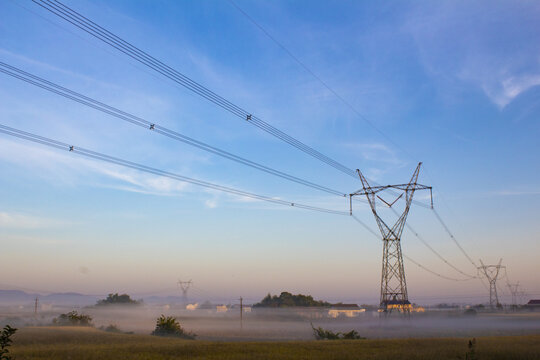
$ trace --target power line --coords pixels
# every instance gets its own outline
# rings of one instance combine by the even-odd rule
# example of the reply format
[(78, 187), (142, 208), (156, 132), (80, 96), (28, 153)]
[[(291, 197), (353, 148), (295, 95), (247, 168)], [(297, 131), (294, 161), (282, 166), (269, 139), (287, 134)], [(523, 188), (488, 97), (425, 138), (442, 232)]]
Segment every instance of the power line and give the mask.
[[(251, 193), (236, 189), (215, 184), (204, 181), (191, 178), (165, 171), (117, 158), (93, 151), (41, 136), (13, 128), (0, 124), (0, 132), (12, 136), (62, 150), (76, 153), (86, 157), (107, 162), (145, 172), (173, 179), (178, 181), (182, 181), (209, 188), (237, 195), (287, 206), (297, 207), (303, 209), (339, 215), (350, 215), (345, 211), (341, 211), (297, 203), (291, 202), (262, 195)], [(403, 255), (409, 260), (423, 269), (437, 276), (448, 280), (459, 281), (464, 281), (461, 279), (456, 279), (448, 277), (431, 270), (405, 255)], [(378, 239), (378, 235), (354, 215), (350, 216), (362, 225)]]
[[(307, 72), (319, 82), (348, 108), (380, 134), (398, 148), (402, 150), (405, 154), (410, 155), (407, 151), (396, 143), (387, 135), (378, 128), (349, 102), (331, 87), (320, 77), (286, 47), (273, 36), (262, 26), (233, 0), (228, 0), (228, 2), (250, 21), (254, 25)], [(470, 278), (479, 278), (476, 276), (472, 276), (462, 271), (450, 263), (430, 246), (427, 242), (421, 238), (417, 232), (412, 229), (409, 224), (406, 224), (410, 231), (428, 247), (433, 253), (449, 266), (451, 267), (460, 273)], [(434, 211), (438, 219), (452, 239), (469, 260), (476, 268), (476, 265), (457, 241), (435, 210), (431, 207)], [(415, 263), (419, 266), (422, 267), (422, 265)], [(409, 259), (414, 263), (413, 259)], [(431, 272), (429, 269), (425, 269)]]
[(236, 3), (232, 0), (228, 0), (230, 4), (234, 7), (262, 32), (273, 42), (279, 47), (290, 57), (307, 72), (312, 76), (325, 88), (329, 91), (348, 108), (360, 118), (364, 121), (382, 136), (410, 157), (411, 157), (405, 149), (400, 146), (387, 135), (377, 127), (373, 123), (342, 96), (325, 82), (325, 81), (312, 70), (286, 47), (274, 37), (262, 26)]
[[(144, 65), (152, 69), (180, 85), (192, 91), (246, 121), (313, 157), (356, 179), (356, 171), (330, 158), (262, 120), (186, 76), (112, 33), (69, 7), (56, 0), (32, 0), (33, 2), (84, 31)], [(412, 201), (417, 205), (428, 208), (428, 206), (420, 202)]]
[(54, 0), (31, 0), (35, 3), (98, 39), (108, 44), (121, 52), (190, 90), (215, 104), (266, 132), (293, 146), (311, 156), (348, 175), (356, 178), (356, 174), (354, 170), (349, 168), (344, 165), (312, 148), (280, 130), (240, 107), (236, 105), (155, 58), (109, 31), (72, 9), (58, 1)]
[(408, 256), (404, 254), (403, 253), (403, 257), (410, 261), (422, 269), (433, 274), (434, 275), (447, 280), (456, 281), (467, 281), (471, 280), (470, 278), (460, 279), (448, 277), (431, 270), (422, 265), (414, 260)]
[(463, 248), (454, 236), (440, 216), (437, 211), (433, 208), (432, 210), (436, 217), (447, 233), (457, 246), (463, 254), (475, 268), (479, 268), (476, 264)]
[[(408, 256), (404, 254), (403, 253), (403, 257), (410, 261), (422, 269), (434, 275), (447, 280), (456, 281), (467, 281), (471, 279), (462, 279), (454, 278), (443, 275), (428, 268), (422, 265)], [(380, 241), (380, 239), (379, 235), (366, 224), (359, 219), (353, 214), (350, 216), (361, 225), (376, 238)]]
[[(239, 117), (308, 154), (346, 174), (356, 178), (356, 174), (353, 170), (326, 156), (269, 124), (189, 78), (170, 67), (90, 20), (67, 6), (56, 0), (32, 0), (37, 4), (54, 14), (132, 58), (210, 101), (235, 115)], [(347, 102), (336, 93), (346, 104)], [(463, 250), (456, 241), (461, 250)], [(362, 116), (359, 112), (358, 115)]]
[[(147, 166), (107, 155), (72, 145), (28, 132), (20, 130), (0, 124), (0, 132), (14, 137), (66, 151), (75, 153), (92, 159), (99, 160), (137, 170), (169, 178), (176, 180), (191, 183), (200, 186), (237, 195), (277, 204), (326, 213), (347, 216), (349, 212), (324, 208), (282, 200), (219, 185), (169, 172)], [(457, 281), (457, 279), (449, 278), (430, 270), (407, 257), (408, 259), (412, 261), (423, 269), (443, 278)], [(374, 236), (378, 237), (376, 233), (354, 215), (351, 217), (371, 232)]]
[[(292, 59), (308, 73), (314, 78), (325, 88), (329, 91), (349, 109), (369, 125), (382, 136), (410, 157), (412, 156), (402, 147), (395, 142), (386, 134), (382, 131), (371, 121), (335, 90), (296, 56), (284, 45), (273, 36), (251, 16), (244, 10), (233, 0), (228, 0), (231, 5), (235, 8), (272, 41), (279, 47)], [(435, 212), (437, 217), (452, 239), (476, 269), (477, 266), (466, 253), (451, 233), (448, 228), (443, 222), (439, 215)], [(464, 273), (456, 268), (456, 270), (466, 276), (471, 277), (470, 275)], [(454, 266), (443, 260), (445, 263), (454, 268)], [(414, 202), (418, 205), (422, 206), (423, 204)], [(441, 255), (435, 254), (439, 257)]]
[(239, 156), (197, 140), (141, 118), (98, 101), (90, 97), (81, 94), (7, 64), (0, 61), (0, 72), (69, 99), (127, 122), (148, 129), (177, 141), (182, 142), (200, 149), (270, 174), (296, 183), (338, 196), (345, 197), (345, 192), (338, 191), (283, 172)]
[[(476, 276), (474, 276), (466, 273), (461, 270), (455, 266), (451, 263), (431, 246), (426, 240), (407, 223), (405, 225), (415, 236), (417, 238), (434, 254), (442, 261), (450, 267), (452, 268), (461, 274), (471, 279), (479, 278)], [(391, 211), (397, 216), (395, 217), (399, 217), (399, 215), (395, 210), (394, 208), (390, 207)]]
[(89, 158), (95, 159), (149, 173), (181, 181), (216, 190), (254, 199), (297, 208), (322, 212), (339, 215), (348, 215), (349, 212), (330, 209), (292, 202), (253, 193), (204, 181), (165, 171), (100, 153), (82, 148), (45, 137), (6, 126), (0, 124), (0, 132), (16, 137), (62, 150), (65, 150), (79, 154)]

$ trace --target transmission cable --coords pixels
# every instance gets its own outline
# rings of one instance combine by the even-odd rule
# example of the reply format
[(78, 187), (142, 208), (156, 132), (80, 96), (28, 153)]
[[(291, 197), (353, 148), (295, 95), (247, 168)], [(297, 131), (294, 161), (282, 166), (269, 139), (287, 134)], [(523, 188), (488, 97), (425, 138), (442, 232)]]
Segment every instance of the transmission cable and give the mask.
[[(461, 270), (455, 266), (451, 263), (431, 246), (426, 240), (407, 223), (405, 223), (405, 225), (415, 236), (417, 238), (434, 254), (442, 261), (450, 267), (458, 272), (463, 275), (471, 279), (479, 278), (476, 276), (474, 276), (466, 273)], [(395, 216), (399, 218), (399, 215), (394, 208), (390, 207), (390, 210), (393, 212)]]
[[(302, 61), (296, 56), (284, 45), (273, 36), (269, 32), (233, 0), (229, 0), (227, 1), (273, 42), (279, 47), (292, 59), (301, 67), (315, 79), (325, 88), (329, 91), (340, 101), (361, 119), (369, 125), (382, 136), (407, 155), (411, 157), (407, 150), (398, 144), (389, 136), (381, 130), (371, 121), (335, 90), (331, 87), (319, 76)], [(438, 215), (439, 220), (456, 244), (469, 260), (476, 268), (476, 265), (464, 251), (462, 247), (457, 242), (447, 227), (442, 221)], [(420, 202), (415, 204), (422, 206)]]
[[(238, 106), (234, 104), (167, 65), (109, 31), (57, 0), (31, 0), (35, 3), (52, 13), (107, 44), (144, 65), (152, 69), (182, 86), (188, 89), (268, 133), (276, 137), (311, 156), (358, 180), (356, 171), (345, 166), (321, 153), (271, 125)], [(428, 206), (420, 202), (412, 201), (417, 205), (428, 208)]]
[(269, 32), (244, 10), (233, 0), (228, 0), (228, 2), (250, 21), (254, 25), (291, 58), (301, 67), (321, 84), (325, 88), (329, 91), (340, 101), (361, 119), (364, 121), (382, 136), (406, 154), (410, 156), (406, 150), (394, 141), (358, 110), (349, 102), (329, 85), (286, 47), (273, 36)]
[(31, 0), (35, 3), (52, 13), (65, 20), (94, 37), (104, 42), (137, 61), (141, 63), (199, 95), (235, 115), (258, 127), (264, 131), (286, 142), (309, 155), (346, 174), (356, 178), (356, 174), (354, 170), (345, 166), (303, 143), (273, 126), (247, 111), (231, 102), (160, 61), (128, 42), (124, 40), (72, 9), (58, 1), (54, 0)]
[[(458, 282), (459, 281), (467, 281), (471, 278), (461, 279), (446, 276), (432, 270), (422, 265), (408, 256), (402, 253), (402, 256), (416, 265), (422, 269), (434, 275), (444, 279)], [(353, 214), (350, 216), (361, 225), (369, 232), (375, 237), (379, 240), (380, 240), (380, 236), (366, 224)]]
[[(349, 216), (349, 212), (325, 208), (287, 201), (219, 185), (166, 171), (161, 170), (133, 162), (114, 157), (97, 152), (72, 145), (28, 132), (20, 130), (0, 124), (0, 132), (14, 137), (66, 151), (76, 153), (85, 157), (110, 163), (164, 177), (170, 178), (174, 180), (181, 181), (208, 188), (236, 195), (287, 206), (326, 213), (340, 215)], [(445, 279), (457, 281), (463, 281), (459, 279), (450, 278), (432, 271), (416, 262), (405, 255), (402, 255), (424, 269), (433, 274)], [(375, 232), (360, 220), (356, 216), (352, 215), (353, 218), (371, 232), (374, 236), (378, 237)]]
[(82, 155), (86, 157), (107, 162), (141, 171), (176, 180), (181, 181), (216, 190), (254, 199), (297, 208), (322, 212), (339, 215), (349, 215), (349, 212), (330, 209), (292, 202), (253, 193), (192, 178), (166, 171), (161, 170), (133, 162), (110, 156), (104, 154), (89, 150), (31, 133), (23, 131), (0, 124), (0, 132), (16, 137), (56, 148), (61, 150), (65, 150)]
[(437, 211), (433, 208), (432, 210), (436, 217), (447, 233), (457, 246), (463, 254), (473, 266), (477, 269), (478, 267), (476, 264), (463, 248), (454, 236), (440, 216)]
[(311, 182), (255, 162), (210, 145), (141, 118), (98, 101), (94, 99), (71, 90), (7, 64), (0, 61), (0, 72), (4, 73), (13, 77), (61, 96), (103, 112), (130, 123), (153, 131), (160, 134), (203, 150), (239, 163), (296, 183), (335, 195), (346, 197), (346, 193)]
[[(57, 0), (31, 0), (35, 3), (96, 38), (104, 42), (137, 61), (190, 90), (228, 111), (254, 125), (266, 132), (286, 142), (309, 155), (350, 176), (357, 178), (356, 172), (303, 143), (269, 124), (203, 86), (119, 37)], [(437, 216), (449, 234), (469, 260), (474, 263), (455, 239), (441, 219)], [(414, 201), (419, 206), (428, 207), (424, 204)]]

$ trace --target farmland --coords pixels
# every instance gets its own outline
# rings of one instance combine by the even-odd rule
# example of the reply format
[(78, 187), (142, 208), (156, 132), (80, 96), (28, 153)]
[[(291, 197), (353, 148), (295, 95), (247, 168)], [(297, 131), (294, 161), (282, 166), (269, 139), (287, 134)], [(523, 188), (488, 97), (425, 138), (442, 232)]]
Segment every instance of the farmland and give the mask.
[[(193, 341), (168, 338), (162, 338), (139, 334), (117, 334), (109, 333), (92, 328), (68, 327), (27, 327), (19, 330), (14, 338), (15, 342), (12, 352), (18, 360), (45, 359), (138, 359), (252, 359), (464, 359), (467, 351), (467, 338), (393, 339), (346, 341), (319, 341), (229, 342), (198, 340)], [(481, 337), (477, 339), (477, 354), (479, 359), (540, 359), (540, 335), (523, 336)]]

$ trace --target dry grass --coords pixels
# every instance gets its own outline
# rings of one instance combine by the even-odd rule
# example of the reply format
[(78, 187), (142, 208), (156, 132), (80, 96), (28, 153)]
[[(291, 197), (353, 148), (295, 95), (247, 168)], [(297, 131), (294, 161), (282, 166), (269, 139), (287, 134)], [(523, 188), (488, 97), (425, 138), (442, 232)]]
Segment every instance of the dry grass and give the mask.
[[(55, 327), (22, 328), (14, 337), (15, 342), (12, 352), (17, 360), (46, 359), (64, 360), (71, 359), (83, 360), (92, 359), (108, 360), (117, 359), (149, 360), (166, 359), (323, 359), (442, 359), (464, 359), (467, 348), (467, 339), (459, 338), (427, 339), (368, 340), (324, 341), (258, 342), (223, 342), (195, 341), (167, 338), (162, 338), (146, 335), (132, 335), (109, 333), (91, 328)], [(529, 336), (483, 337), (477, 339), (477, 351), (478, 359), (514, 359), (518, 360), (540, 359), (540, 334)]]

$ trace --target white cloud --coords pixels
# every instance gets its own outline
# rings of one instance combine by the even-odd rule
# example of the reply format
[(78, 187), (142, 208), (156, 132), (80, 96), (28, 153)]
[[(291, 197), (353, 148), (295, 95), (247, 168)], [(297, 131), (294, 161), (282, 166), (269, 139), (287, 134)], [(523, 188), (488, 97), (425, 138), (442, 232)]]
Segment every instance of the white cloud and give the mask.
[(451, 91), (462, 91), (463, 86), (471, 85), (479, 89), (501, 110), (521, 94), (533, 87), (540, 85), (540, 46), (533, 39), (538, 36), (535, 15), (540, 9), (534, 2), (518, 4), (501, 2), (495, 4), (489, 3), (489, 16), (486, 16), (486, 4), (481, 2), (435, 2), (428, 5), (417, 6), (408, 17), (403, 29), (411, 34), (416, 44), (420, 60), (428, 74), (442, 83), (439, 90), (444, 93)]
[(4, 228), (27, 229), (45, 228), (50, 227), (55, 227), (62, 226), (66, 224), (65, 222), (59, 220), (18, 213), (8, 212), (0, 212), (0, 227)]
[(529, 73), (518, 75), (512, 69), (513, 65), (509, 64), (506, 67), (511, 69), (498, 69), (485, 64), (478, 63), (465, 65), (458, 75), (461, 80), (470, 82), (480, 87), (487, 97), (501, 110), (505, 107), (521, 94), (534, 87), (540, 85), (540, 73)]
[(401, 168), (407, 165), (406, 161), (401, 159), (394, 150), (382, 143), (350, 143), (343, 146), (354, 150), (354, 152), (360, 155), (363, 160), (369, 164), (362, 167), (362, 173), (368, 178), (376, 180), (389, 171)]
[(528, 191), (502, 190), (500, 191), (496, 191), (491, 193), (491, 195), (498, 196), (520, 196), (527, 195), (525, 196), (536, 195), (540, 195), (540, 191), (536, 190)]
[[(0, 138), (0, 161), (9, 162), (28, 169), (32, 174), (56, 183), (61, 182), (67, 185), (75, 186), (81, 184), (113, 188), (121, 190), (161, 196), (173, 196), (182, 194), (189, 187), (187, 183), (154, 175), (147, 174), (113, 165), (105, 164), (83, 158), (78, 155), (73, 155), (41, 147), (31, 144), (22, 144), (18, 142)], [(104, 183), (100, 177), (105, 176), (108, 182)], [(97, 175), (97, 177), (90, 176)]]
[(496, 104), (501, 108), (505, 106), (509, 103), (515, 98), (522, 93), (535, 86), (540, 85), (540, 74), (536, 75), (530, 75), (514, 77), (510, 77), (502, 81), (502, 90), (498, 95), (497, 93), (492, 96)]

